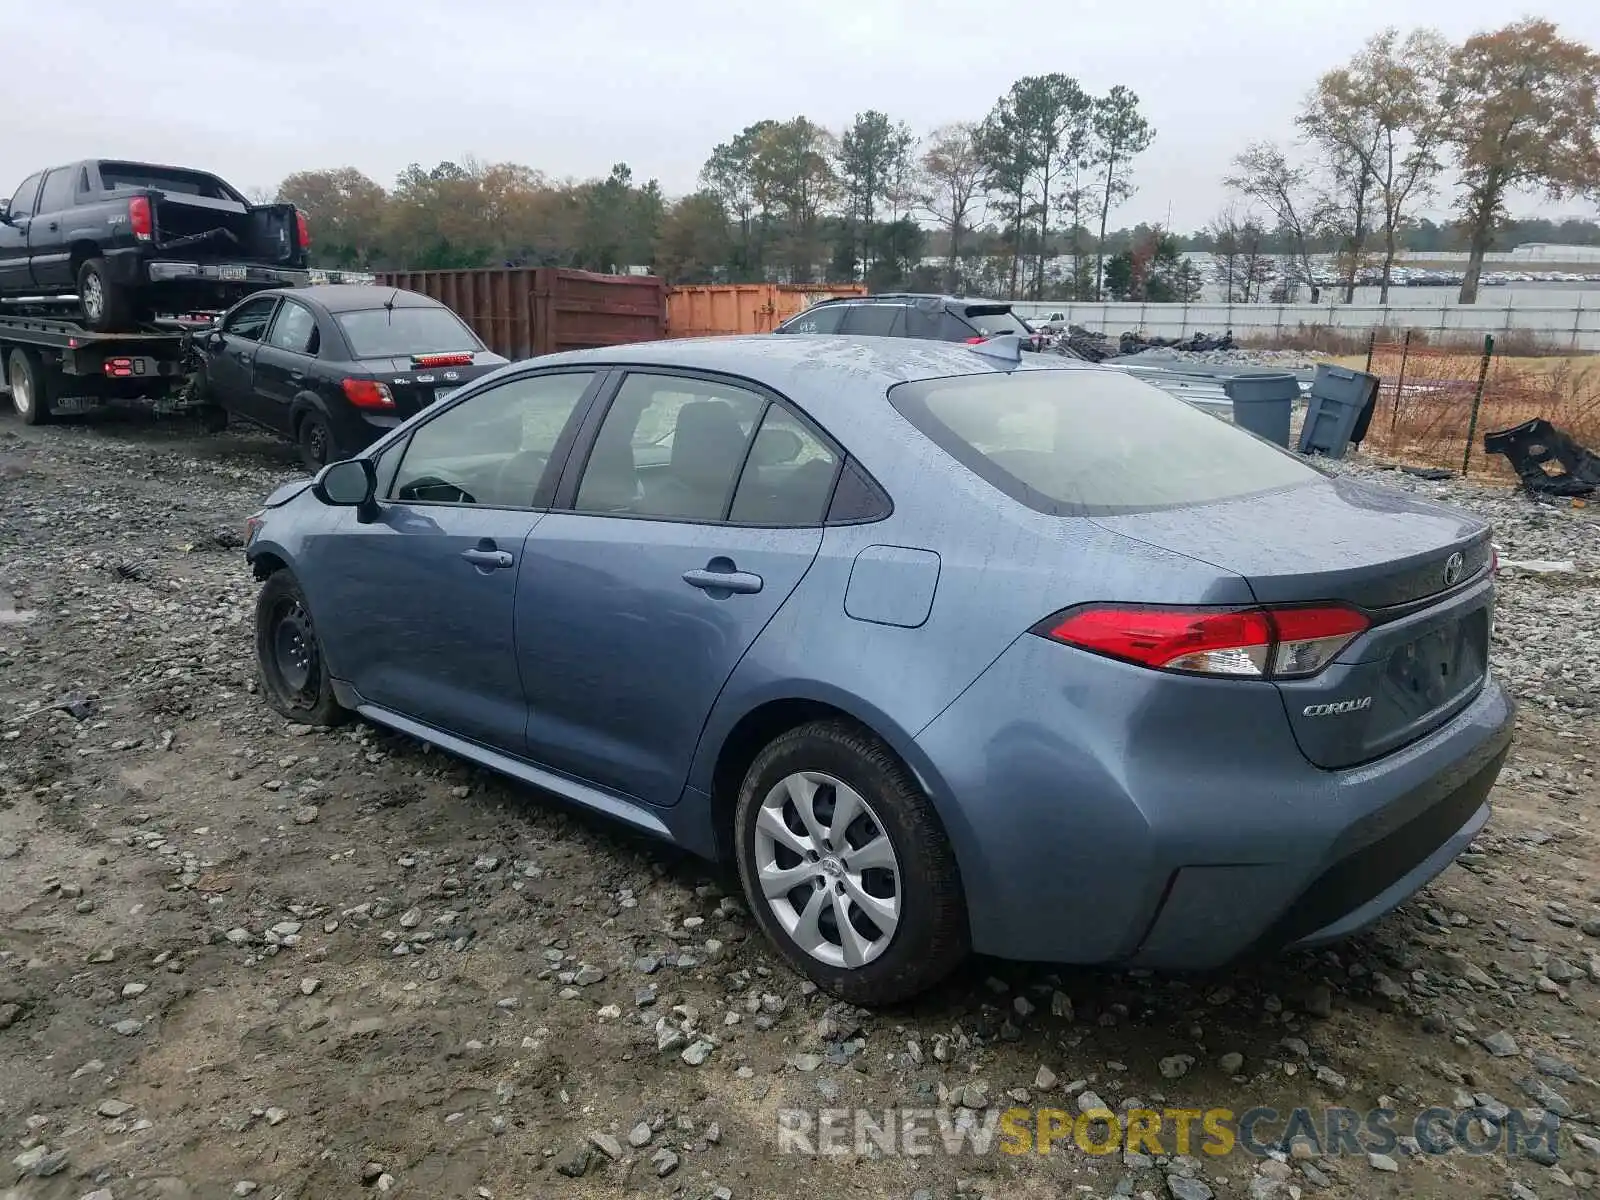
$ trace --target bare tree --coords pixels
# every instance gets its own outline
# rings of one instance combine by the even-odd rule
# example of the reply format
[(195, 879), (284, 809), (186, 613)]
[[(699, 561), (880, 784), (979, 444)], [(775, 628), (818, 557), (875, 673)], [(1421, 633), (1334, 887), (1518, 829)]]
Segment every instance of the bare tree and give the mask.
[(923, 188), (925, 209), (949, 234), (949, 248), (945, 283), (949, 290), (956, 290), (959, 278), (960, 239), (963, 232), (972, 228), (983, 201), (983, 187), (987, 169), (978, 145), (976, 126), (970, 123), (957, 123), (935, 130), (920, 161), (925, 179)]
[(1583, 43), (1561, 38), (1553, 22), (1528, 18), (1497, 31), (1472, 37), (1453, 53), (1448, 82), (1451, 94), (1446, 137), (1455, 152), (1463, 195), (1459, 201), (1469, 233), (1470, 259), (1460, 293), (1460, 303), (1475, 303), (1484, 260), (1508, 194), (1520, 189), (1540, 188), (1552, 199), (1595, 192), (1600, 180), (1600, 105), (1597, 101), (1600, 55)]
[(1233, 170), (1225, 179), (1225, 185), (1245, 198), (1259, 202), (1273, 218), (1279, 231), (1290, 243), (1297, 270), (1308, 283), (1314, 277), (1310, 258), (1310, 246), (1325, 210), (1325, 203), (1314, 189), (1310, 173), (1305, 167), (1291, 163), (1281, 148), (1269, 142), (1256, 142), (1234, 159)]
[(1224, 299), (1230, 303), (1240, 300), (1248, 300), (1248, 293), (1241, 295), (1243, 278), (1240, 259), (1240, 218), (1237, 204), (1230, 203), (1215, 215), (1207, 227), (1213, 243), (1213, 255), (1218, 265), (1219, 281), (1223, 289)]

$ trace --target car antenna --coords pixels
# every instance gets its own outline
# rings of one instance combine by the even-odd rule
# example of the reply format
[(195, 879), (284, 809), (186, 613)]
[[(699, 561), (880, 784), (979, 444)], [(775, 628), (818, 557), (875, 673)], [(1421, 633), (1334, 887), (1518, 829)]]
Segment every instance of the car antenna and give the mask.
[(389, 297), (384, 303), (387, 315), (387, 322), (392, 328), (392, 319), (395, 306), (395, 301), (398, 296), (398, 289), (394, 289)]
[(1004, 334), (991, 337), (981, 342), (975, 343), (969, 347), (972, 352), (991, 360), (1004, 367), (1008, 371), (1020, 365), (1022, 361), (1020, 335), (1012, 334)]

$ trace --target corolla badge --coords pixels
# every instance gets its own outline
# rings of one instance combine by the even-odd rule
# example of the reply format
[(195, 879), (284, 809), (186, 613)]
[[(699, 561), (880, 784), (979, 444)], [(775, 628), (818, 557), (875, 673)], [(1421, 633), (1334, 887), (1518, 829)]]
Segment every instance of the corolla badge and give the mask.
[(1372, 701), (1371, 695), (1357, 699), (1353, 699), (1309, 705), (1302, 710), (1305, 717), (1316, 717), (1345, 714), (1370, 708)]
[(1452, 586), (1459, 582), (1464, 570), (1464, 556), (1459, 552), (1455, 552), (1450, 555), (1445, 564), (1443, 574), (1443, 580), (1446, 587)]

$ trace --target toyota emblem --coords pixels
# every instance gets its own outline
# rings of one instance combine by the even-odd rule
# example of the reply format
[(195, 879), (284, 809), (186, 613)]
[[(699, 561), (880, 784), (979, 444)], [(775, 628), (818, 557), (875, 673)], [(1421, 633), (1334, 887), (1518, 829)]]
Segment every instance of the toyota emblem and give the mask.
[(1462, 576), (1464, 568), (1464, 558), (1460, 552), (1453, 552), (1444, 565), (1443, 580), (1446, 587), (1452, 586), (1459, 582)]

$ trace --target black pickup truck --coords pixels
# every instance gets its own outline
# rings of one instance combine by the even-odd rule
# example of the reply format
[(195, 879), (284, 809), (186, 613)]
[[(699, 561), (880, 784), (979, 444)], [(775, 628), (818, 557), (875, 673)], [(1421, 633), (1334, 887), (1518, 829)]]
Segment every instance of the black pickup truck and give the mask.
[(90, 330), (128, 331), (157, 313), (176, 314), (223, 309), (255, 290), (308, 283), (307, 254), (310, 238), (304, 214), (289, 204), (254, 205), (220, 178), (198, 170), (119, 160), (88, 160), (35, 173), (25, 180), (7, 202), (0, 200), (0, 314), (13, 305), (77, 299)]

